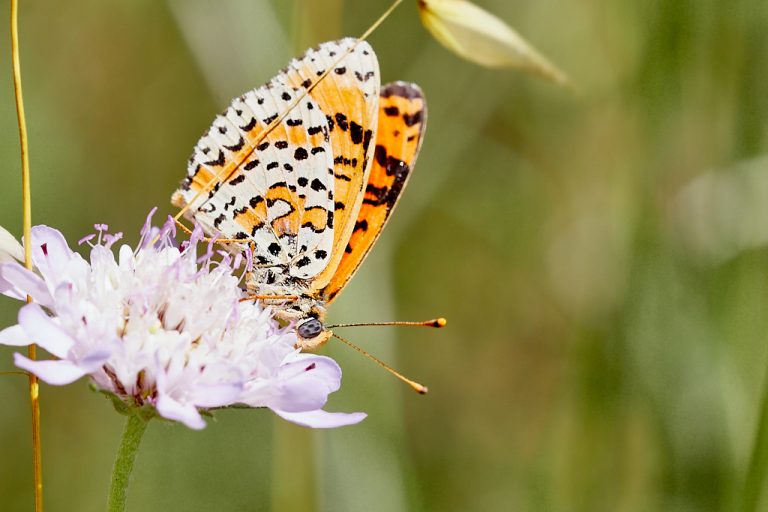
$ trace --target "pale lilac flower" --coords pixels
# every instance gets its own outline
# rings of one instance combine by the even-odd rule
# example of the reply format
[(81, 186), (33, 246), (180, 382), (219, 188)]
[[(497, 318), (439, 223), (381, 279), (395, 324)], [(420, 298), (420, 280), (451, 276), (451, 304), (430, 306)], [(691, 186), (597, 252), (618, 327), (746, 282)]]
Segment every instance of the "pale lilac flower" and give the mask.
[[(37, 343), (57, 359), (34, 361), (15, 353), (16, 365), (37, 375), (41, 380), (54, 385), (68, 384), (86, 375), (100, 388), (132, 407), (154, 407), (159, 415), (198, 430), (206, 425), (199, 412), (239, 404), (255, 407), (267, 407), (286, 419), (305, 426), (325, 428), (357, 423), (366, 416), (362, 413), (330, 413), (322, 410), (329, 394), (340, 388), (341, 368), (329, 357), (301, 353), (294, 347), (297, 339), (292, 329), (280, 328), (269, 311), (251, 302), (242, 302), (241, 278), (235, 272), (245, 259), (226, 255), (213, 261), (213, 244), (200, 244), (201, 234), (197, 229), (189, 243), (176, 244), (174, 224), (170, 220), (162, 229), (150, 228), (149, 217), (137, 250), (123, 244), (115, 253), (111, 248), (122, 236), (108, 234), (106, 225), (97, 225), (98, 235), (81, 240), (91, 245), (89, 261), (71, 250), (60, 232), (47, 226), (35, 226), (32, 232), (32, 254), (37, 273), (30, 272), (16, 262), (0, 263), (0, 293), (19, 299), (31, 296), (35, 302), (21, 307), (17, 324), (0, 332), (0, 344), (22, 346)], [(198, 244), (206, 249), (198, 256)]]

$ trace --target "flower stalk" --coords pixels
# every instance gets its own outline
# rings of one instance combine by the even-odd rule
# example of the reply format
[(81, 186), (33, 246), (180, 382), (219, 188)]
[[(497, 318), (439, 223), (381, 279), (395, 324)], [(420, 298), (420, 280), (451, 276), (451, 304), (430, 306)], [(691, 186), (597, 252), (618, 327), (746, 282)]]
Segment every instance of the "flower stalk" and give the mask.
[[(22, 91), (19, 48), (18, 25), (18, 0), (11, 0), (10, 30), (11, 36), (12, 70), (20, 145), (22, 180), (23, 226), (24, 241), (29, 241), (31, 237), (31, 194), (27, 131)], [(29, 392), (32, 416), (32, 437), (35, 511), (42, 512), (43, 508), (42, 483), (42, 460), (40, 426), (39, 383), (36, 375), (29, 373)], [(32, 269), (31, 244), (24, 243), (24, 263), (27, 269)], [(36, 360), (36, 344), (30, 344), (28, 348), (28, 357), (32, 360)], [(27, 303), (32, 300), (28, 296)]]
[(149, 421), (136, 414), (130, 414), (123, 432), (120, 445), (114, 463), (108, 499), (107, 512), (121, 512), (125, 510), (129, 482), (140, 443)]

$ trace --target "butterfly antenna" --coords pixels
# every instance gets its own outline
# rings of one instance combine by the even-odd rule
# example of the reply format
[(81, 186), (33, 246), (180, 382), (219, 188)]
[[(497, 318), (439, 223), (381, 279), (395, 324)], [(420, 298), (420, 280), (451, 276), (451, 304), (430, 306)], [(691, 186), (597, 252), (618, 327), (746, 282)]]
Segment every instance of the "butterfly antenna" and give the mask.
[(332, 325), (328, 325), (327, 328), (353, 327), (374, 326), (416, 326), (425, 327), (442, 328), (447, 324), (447, 320), (442, 317), (438, 318), (419, 322), (405, 321), (381, 322), (359, 323), (338, 324)]
[(393, 375), (411, 387), (415, 391), (420, 394), (427, 394), (428, 388), (425, 386), (407, 378), (382, 361), (346, 339), (332, 332), (332, 336), (336, 338), (352, 348), (364, 356), (378, 364)]

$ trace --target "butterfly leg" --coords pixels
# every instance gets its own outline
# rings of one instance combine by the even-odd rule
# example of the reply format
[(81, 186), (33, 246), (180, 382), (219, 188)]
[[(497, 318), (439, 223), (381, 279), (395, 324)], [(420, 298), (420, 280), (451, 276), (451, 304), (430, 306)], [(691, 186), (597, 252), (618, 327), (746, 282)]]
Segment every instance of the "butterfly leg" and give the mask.
[[(223, 245), (236, 243), (241, 244), (243, 243), (243, 240), (237, 239), (215, 238), (214, 239), (206, 237), (202, 237), (202, 241), (207, 242), (213, 241), (215, 243), (224, 244)], [(180, 221), (176, 219), (174, 219), (177, 226), (188, 235), (190, 236), (194, 233)]]
[(279, 300), (291, 302), (297, 301), (300, 297), (293, 295), (249, 295), (238, 300), (241, 302), (260, 300)]

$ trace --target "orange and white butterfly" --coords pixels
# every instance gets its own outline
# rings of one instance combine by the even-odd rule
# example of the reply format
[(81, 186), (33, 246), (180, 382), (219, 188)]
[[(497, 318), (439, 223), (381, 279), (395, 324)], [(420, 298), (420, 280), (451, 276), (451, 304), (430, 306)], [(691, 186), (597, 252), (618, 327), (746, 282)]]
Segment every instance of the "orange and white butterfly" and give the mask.
[(209, 131), (198, 142), (189, 163), (187, 177), (172, 198), (173, 204), (186, 210), (186, 217), (199, 223), (208, 234), (241, 241), (239, 248), (252, 250), (255, 266), (247, 281), (248, 291), (274, 308), (279, 319), (297, 322), (298, 347), (313, 350), (328, 340), (332, 333), (322, 324), (327, 306), (338, 296), (373, 246), (407, 183), (420, 148), (425, 129), (426, 103), (419, 86), (398, 81), (381, 87), (377, 57), (368, 42), (348, 39), (324, 43), (294, 61), (271, 81), (234, 99), (229, 108), (215, 119)]

